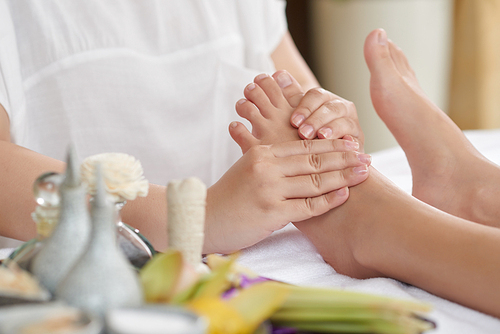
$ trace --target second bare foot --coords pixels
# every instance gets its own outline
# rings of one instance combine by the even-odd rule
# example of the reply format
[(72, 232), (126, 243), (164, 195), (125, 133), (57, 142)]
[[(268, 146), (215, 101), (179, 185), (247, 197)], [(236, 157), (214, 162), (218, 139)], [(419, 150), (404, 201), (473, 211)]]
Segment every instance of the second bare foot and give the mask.
[(461, 131), (445, 113), (429, 100), (419, 85), (415, 75), (402, 51), (387, 38), (385, 31), (376, 29), (367, 38), (365, 44), (365, 58), (371, 73), (370, 90), (373, 104), (378, 114), (386, 124), (405, 152), (412, 170), (413, 184), (413, 195), (423, 201), (448, 213), (480, 223), (500, 227), (500, 209), (497, 204), (500, 193), (498, 185), (500, 181), (500, 168), (486, 159), (474, 148)]

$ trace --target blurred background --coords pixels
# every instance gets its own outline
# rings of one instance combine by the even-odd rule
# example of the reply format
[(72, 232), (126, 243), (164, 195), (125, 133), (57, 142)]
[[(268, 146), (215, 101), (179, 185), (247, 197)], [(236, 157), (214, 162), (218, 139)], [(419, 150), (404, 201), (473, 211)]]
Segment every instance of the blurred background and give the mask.
[(369, 73), (364, 61), (363, 52), (364, 39), (371, 30), (382, 27), (387, 31), (389, 38), (402, 48), (416, 73), (420, 84), (429, 97), (463, 129), (477, 129), (500, 128), (500, 0), (287, 0), (287, 13), (290, 31), (299, 49), (323, 87), (355, 103), (365, 135), (365, 150), (369, 153), (398, 145), (395, 140), (376, 114), (372, 106), (369, 94)]

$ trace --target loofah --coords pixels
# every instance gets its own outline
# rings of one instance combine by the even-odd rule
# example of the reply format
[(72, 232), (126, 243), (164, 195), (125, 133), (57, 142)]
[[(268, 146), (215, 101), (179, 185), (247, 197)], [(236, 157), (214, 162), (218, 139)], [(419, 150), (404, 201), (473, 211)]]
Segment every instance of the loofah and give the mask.
[(206, 187), (201, 180), (193, 177), (181, 181), (175, 180), (169, 183), (167, 189), (168, 219), (168, 235), (169, 247), (179, 250), (182, 254), (185, 261), (195, 268), (199, 272), (207, 272), (208, 268), (201, 262), (204, 237), (205, 207), (206, 205)]

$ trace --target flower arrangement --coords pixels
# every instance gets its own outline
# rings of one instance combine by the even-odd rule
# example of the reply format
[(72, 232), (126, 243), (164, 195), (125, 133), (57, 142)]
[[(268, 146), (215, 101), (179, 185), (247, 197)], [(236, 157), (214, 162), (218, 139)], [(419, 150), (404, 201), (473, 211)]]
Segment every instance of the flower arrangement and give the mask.
[(103, 153), (88, 157), (83, 162), (81, 166), (81, 171), (82, 181), (87, 184), (89, 194), (94, 195), (96, 191), (96, 186), (95, 169), (97, 164), (101, 164), (104, 175), (106, 192), (112, 197), (114, 202), (121, 202), (127, 200), (134, 200), (137, 196), (144, 197), (148, 195), (149, 184), (143, 175), (143, 169), (139, 160), (127, 154), (121, 153)]
[(431, 310), (429, 305), (379, 296), (340, 290), (295, 286), (263, 278), (235, 264), (236, 256), (225, 257), (217, 255), (210, 255), (205, 259), (212, 272), (202, 275), (198, 274), (184, 263), (180, 252), (173, 250), (166, 253), (157, 255), (140, 271), (146, 302), (151, 303), (165, 303), (177, 305), (187, 308), (209, 319), (209, 334), (254, 333), (265, 320), (270, 320), (273, 334), (298, 333), (378, 333), (393, 334), (422, 333), (436, 326), (422, 316)]

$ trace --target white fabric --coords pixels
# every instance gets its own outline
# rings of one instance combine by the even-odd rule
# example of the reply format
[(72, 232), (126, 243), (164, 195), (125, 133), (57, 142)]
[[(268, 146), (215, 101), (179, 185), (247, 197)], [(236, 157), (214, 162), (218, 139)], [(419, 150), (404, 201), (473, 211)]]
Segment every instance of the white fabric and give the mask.
[(58, 159), (64, 159), (67, 146), (71, 142), (75, 145), (79, 159), (102, 152), (123, 152), (137, 157), (144, 167), (146, 178), (153, 183), (166, 184), (170, 179), (197, 176), (209, 185), (216, 181), (241, 154), (228, 135), (227, 127), (230, 122), (239, 118), (234, 111), (234, 104), (242, 95), (243, 88), (259, 73), (275, 71), (270, 56), (286, 32), (285, 2), (278, 0), (105, 0), (51, 0), (0, 0), (0, 102), (10, 115), (12, 140), (17, 144)]
[[(275, 233), (263, 241), (243, 251), (238, 262), (263, 276), (298, 285), (333, 287), (385, 295), (401, 298), (414, 299), (433, 304), (434, 310), (429, 317), (438, 322), (438, 327), (436, 331), (431, 333), (441, 334), (500, 333), (500, 320), (435, 296), (417, 288), (403, 284), (392, 279), (380, 278), (360, 280), (337, 274), (332, 267), (325, 263), (307, 238), (290, 223), (286, 228)], [(404, 190), (411, 193), (411, 172), (403, 151), (398, 147), (373, 154), (373, 165), (380, 171)], [(470, 131), (466, 133), (468, 137), (472, 142), (484, 155), (495, 163), (500, 164), (500, 129), (489, 131)]]

